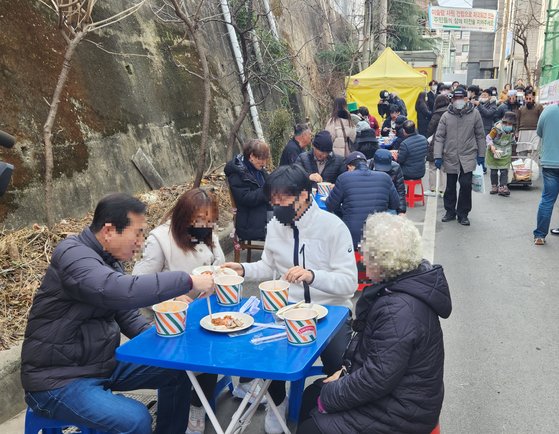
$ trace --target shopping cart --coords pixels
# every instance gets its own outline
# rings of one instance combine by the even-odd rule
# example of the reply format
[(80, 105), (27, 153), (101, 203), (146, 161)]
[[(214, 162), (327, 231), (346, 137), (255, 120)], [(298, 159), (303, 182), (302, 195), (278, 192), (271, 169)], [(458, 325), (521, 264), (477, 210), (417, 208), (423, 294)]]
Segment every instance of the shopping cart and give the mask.
[[(529, 188), (534, 180), (540, 173), (536, 173), (539, 169), (539, 161), (538, 150), (534, 148), (533, 150), (527, 151), (527, 155), (511, 155), (511, 161), (508, 186), (511, 187), (518, 187)], [(530, 142), (518, 142), (517, 144), (534, 145)]]

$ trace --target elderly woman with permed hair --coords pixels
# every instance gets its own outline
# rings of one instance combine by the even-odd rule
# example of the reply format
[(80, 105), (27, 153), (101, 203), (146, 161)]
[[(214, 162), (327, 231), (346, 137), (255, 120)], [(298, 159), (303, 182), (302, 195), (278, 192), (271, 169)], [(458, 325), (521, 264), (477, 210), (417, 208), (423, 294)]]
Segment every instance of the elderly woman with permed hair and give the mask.
[(421, 237), (413, 222), (403, 217), (380, 212), (368, 217), (365, 225), (362, 246), (364, 262), (372, 285), (365, 288), (356, 306), (356, 318), (353, 324), (354, 336), (344, 356), (343, 367), (333, 375), (306, 388), (298, 433), (311, 434), (390, 433), (388, 432), (429, 434), (437, 426), (444, 395), (443, 375), (444, 355), (443, 336), (438, 317), (448, 318), (451, 312), (451, 300), (448, 286), (442, 267), (430, 264), (421, 254)]

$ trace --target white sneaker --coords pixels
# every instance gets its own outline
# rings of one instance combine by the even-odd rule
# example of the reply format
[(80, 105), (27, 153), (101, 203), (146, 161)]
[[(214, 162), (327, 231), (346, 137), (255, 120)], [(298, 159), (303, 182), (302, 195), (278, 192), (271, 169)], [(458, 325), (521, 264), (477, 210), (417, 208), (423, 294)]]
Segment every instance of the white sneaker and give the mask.
[(191, 405), (190, 408), (188, 425), (185, 434), (203, 434), (205, 429), (205, 422), (206, 412), (203, 406), (198, 407)]
[[(283, 429), (280, 423), (275, 414), (271, 409), (269, 405), (266, 407), (265, 422), (265, 434), (280, 434), (284, 433)], [(282, 417), (285, 417), (288, 400), (286, 397), (281, 404), (277, 406), (279, 412)]]
[[(246, 383), (238, 383), (234, 389), (232, 393), (233, 396), (238, 398), (243, 399), (252, 387), (256, 379)], [(257, 386), (253, 396), (258, 394), (260, 391), (260, 386)], [(267, 404), (267, 400), (265, 396), (260, 404)], [(251, 405), (254, 401), (254, 399), (252, 396), (249, 401)]]
[(426, 190), (424, 193), (425, 196), (433, 197), (436, 196), (436, 192), (431, 190)]

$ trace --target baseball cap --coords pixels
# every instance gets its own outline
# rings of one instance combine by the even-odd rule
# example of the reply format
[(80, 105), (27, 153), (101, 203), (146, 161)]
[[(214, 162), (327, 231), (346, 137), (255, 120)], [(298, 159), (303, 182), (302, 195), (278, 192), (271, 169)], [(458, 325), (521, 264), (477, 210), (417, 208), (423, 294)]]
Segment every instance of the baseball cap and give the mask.
[(386, 149), (378, 149), (374, 155), (374, 169), (378, 171), (389, 172), (392, 167), (392, 155), (390, 151)]
[(358, 151), (353, 151), (355, 152), (352, 152), (345, 158), (344, 163), (345, 165), (349, 165), (357, 160), (361, 160), (366, 161), (366, 156), (362, 153)]

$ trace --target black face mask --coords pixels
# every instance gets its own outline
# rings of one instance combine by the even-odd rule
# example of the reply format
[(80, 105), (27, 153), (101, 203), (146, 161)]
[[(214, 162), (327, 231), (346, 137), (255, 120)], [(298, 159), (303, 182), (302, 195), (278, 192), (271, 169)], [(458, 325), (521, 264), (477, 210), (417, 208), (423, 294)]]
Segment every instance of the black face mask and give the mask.
[(200, 243), (204, 242), (205, 239), (212, 234), (212, 228), (210, 227), (188, 227), (188, 232), (192, 239), (196, 242)]
[(278, 221), (283, 224), (287, 226), (291, 225), (295, 218), (296, 213), (293, 204), (283, 206), (273, 206), (273, 214)]

